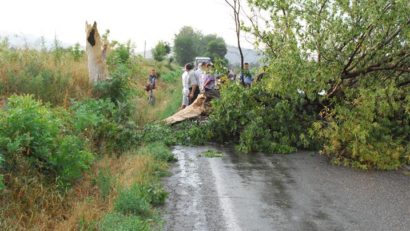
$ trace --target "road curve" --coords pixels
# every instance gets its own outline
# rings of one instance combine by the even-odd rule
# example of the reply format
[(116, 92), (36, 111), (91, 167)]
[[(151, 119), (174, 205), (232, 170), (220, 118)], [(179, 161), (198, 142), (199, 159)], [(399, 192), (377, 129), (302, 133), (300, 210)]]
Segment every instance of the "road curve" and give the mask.
[[(376, 230), (402, 231), (410, 230), (410, 177), (400, 171), (392, 172), (362, 171), (329, 165), (325, 157), (303, 151), (292, 155), (236, 154), (229, 148), (208, 146), (202, 147), (192, 147), (176, 146), (173, 151), (179, 161), (171, 168), (172, 175), (163, 181), (169, 194), (164, 211), (164, 230), (176, 231), (209, 230), (232, 230), (236, 231), (271, 230), (307, 231), (312, 230)], [(201, 153), (210, 149), (224, 152), (223, 158), (202, 158)]]

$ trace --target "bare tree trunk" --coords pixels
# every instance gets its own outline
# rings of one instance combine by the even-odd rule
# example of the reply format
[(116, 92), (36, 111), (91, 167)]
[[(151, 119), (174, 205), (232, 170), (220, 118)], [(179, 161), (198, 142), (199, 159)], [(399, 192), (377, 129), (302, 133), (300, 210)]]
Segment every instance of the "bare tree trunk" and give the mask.
[(240, 16), (241, 4), (240, 0), (232, 0), (232, 2), (228, 1), (230, 0), (225, 0), (225, 1), (232, 9), (234, 14), (235, 28), (237, 40), (238, 49), (240, 54), (240, 58), (241, 70), (243, 70), (244, 66), (244, 58), (241, 46), (240, 39), (241, 26), (240, 23)]
[(106, 65), (102, 55), (102, 45), (100, 36), (97, 29), (97, 25), (96, 21), (92, 26), (86, 22), (86, 50), (88, 58), (88, 62), (89, 78), (90, 83), (94, 85), (99, 81), (107, 79), (107, 73), (108, 73)]

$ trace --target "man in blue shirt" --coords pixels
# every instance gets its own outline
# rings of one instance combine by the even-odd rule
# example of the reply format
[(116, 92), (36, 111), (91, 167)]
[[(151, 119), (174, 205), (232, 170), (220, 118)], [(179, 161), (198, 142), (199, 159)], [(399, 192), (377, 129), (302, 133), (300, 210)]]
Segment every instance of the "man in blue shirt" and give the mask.
[(245, 87), (250, 87), (253, 81), (253, 78), (251, 73), (249, 69), (249, 63), (244, 63), (244, 68), (240, 75), (240, 79), (242, 84), (244, 84)]

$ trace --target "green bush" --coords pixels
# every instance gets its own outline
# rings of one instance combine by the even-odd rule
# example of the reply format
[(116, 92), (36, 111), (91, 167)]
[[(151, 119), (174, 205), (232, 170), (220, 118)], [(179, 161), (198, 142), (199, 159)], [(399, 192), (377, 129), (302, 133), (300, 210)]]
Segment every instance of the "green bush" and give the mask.
[(102, 153), (109, 151), (115, 151), (122, 152), (136, 146), (140, 140), (140, 135), (138, 132), (136, 124), (125, 115), (121, 108), (120, 108), (108, 99), (92, 100), (91, 99), (79, 102), (74, 102), (71, 108), (74, 115), (73, 121), (74, 127), (78, 133), (85, 135), (94, 142), (96, 147), (98, 147), (98, 151)]
[(287, 98), (278, 96), (269, 92), (262, 85), (257, 85), (248, 90), (235, 84), (229, 84), (221, 90), (221, 99), (212, 102), (213, 109), (208, 126), (208, 136), (219, 142), (233, 142), (238, 144), (237, 149), (242, 152), (246, 153), (260, 151), (278, 153), (287, 153), (295, 151), (298, 148), (312, 148), (316, 142), (303, 137), (308, 137), (305, 133), (313, 121), (314, 117), (306, 112), (312, 109), (302, 107), (303, 97), (298, 101), (294, 101)]
[(116, 200), (114, 205), (115, 211), (119, 212), (126, 215), (130, 214), (137, 215), (146, 216), (151, 213), (150, 196), (143, 186), (139, 184), (133, 184), (130, 188), (121, 190)]
[(98, 174), (96, 178), (96, 184), (98, 188), (103, 199), (106, 199), (109, 195), (111, 191), (114, 181), (114, 180), (109, 169), (110, 168), (102, 168), (104, 169), (99, 169)]
[(119, 106), (127, 105), (129, 99), (133, 92), (130, 81), (131, 75), (131, 70), (128, 65), (124, 64), (118, 64), (112, 72), (110, 72), (110, 78), (104, 81), (100, 81), (95, 85), (94, 90), (94, 95), (101, 99), (110, 99), (114, 103)]
[(143, 134), (142, 139), (143, 142), (149, 143), (156, 142), (160, 141), (166, 145), (173, 145), (177, 144), (177, 138), (174, 134), (174, 133), (173, 129), (169, 126), (161, 124), (151, 123), (153, 124), (149, 124), (145, 125), (142, 134)]
[(18, 168), (21, 166), (20, 160), (24, 160), (40, 172), (44, 173), (49, 176), (57, 177), (58, 182), (64, 185), (69, 184), (79, 178), (82, 172), (88, 169), (92, 163), (93, 159), (93, 155), (87, 150), (85, 141), (75, 136), (70, 134), (72, 125), (69, 118), (71, 116), (63, 110), (53, 109), (45, 105), (38, 101), (34, 100), (32, 96), (11, 96), (8, 101), (8, 106), (6, 111), (0, 111), (0, 152), (4, 154), (6, 171), (26, 171)]
[(119, 213), (110, 213), (106, 215), (105, 215), (100, 221), (98, 225), (98, 230), (103, 231), (114, 231), (112, 230), (121, 231), (149, 231), (150, 227), (148, 223), (144, 221), (140, 220), (142, 219), (137, 216), (133, 215), (126, 215)]
[(182, 71), (180, 70), (174, 70), (176, 71), (172, 71), (167, 73), (163, 75), (161, 75), (160, 80), (165, 82), (166, 83), (172, 83), (178, 81), (179, 81), (180, 78), (182, 74)]
[(133, 184), (130, 188), (121, 190), (119, 194), (114, 206), (115, 210), (116, 211), (126, 215), (132, 214), (134, 215), (147, 216), (151, 214), (152, 209), (151, 205), (155, 206), (163, 204), (168, 194), (164, 190), (160, 184), (153, 183), (149, 184)]
[(168, 162), (175, 161), (176, 159), (172, 153), (169, 149), (164, 143), (158, 142), (152, 142), (154, 143), (149, 143), (148, 145), (140, 150), (141, 153), (146, 153), (153, 156), (156, 160), (158, 160)]
[[(397, 169), (404, 163), (410, 163), (410, 147), (408, 143), (410, 136), (410, 115), (403, 112), (404, 104), (399, 100), (395, 99), (389, 92), (395, 90), (389, 87), (382, 89), (369, 89), (351, 90), (349, 94), (350, 99), (345, 103), (336, 106), (330, 113), (327, 118), (326, 122), (321, 123), (317, 122), (314, 126), (316, 133), (325, 140), (322, 152), (332, 157), (334, 163), (352, 166), (364, 169), (373, 168), (385, 170)], [(355, 102), (353, 105), (347, 102)]]
[[(0, 191), (4, 189), (5, 186), (3, 180), (3, 175), (0, 175)], [(1, 154), (0, 156), (0, 168), (2, 168), (3, 160), (3, 158)]]

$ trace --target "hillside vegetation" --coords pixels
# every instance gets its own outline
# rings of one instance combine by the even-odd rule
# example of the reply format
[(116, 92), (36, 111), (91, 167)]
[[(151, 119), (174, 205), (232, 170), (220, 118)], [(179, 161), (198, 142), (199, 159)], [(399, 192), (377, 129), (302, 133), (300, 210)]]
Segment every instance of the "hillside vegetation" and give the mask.
[[(159, 183), (159, 177), (166, 174), (167, 163), (174, 160), (169, 148), (156, 140), (152, 140), (153, 144), (144, 135), (144, 126), (149, 122), (161, 119), (175, 112), (180, 105), (170, 102), (180, 97), (180, 69), (168, 64), (150, 62), (132, 54), (129, 45), (119, 44), (111, 48), (107, 59), (111, 80), (99, 83), (94, 87), (89, 84), (85, 53), (79, 47), (67, 48), (55, 47), (49, 50), (19, 49), (12, 49), (7, 45), (7, 40), (3, 40), (0, 47), (0, 94), (2, 101), (0, 112), (0, 204), (0, 227), (10, 230), (95, 230), (110, 230), (114, 227), (130, 230), (148, 230), (160, 228), (160, 218), (155, 207), (163, 203), (167, 195)], [(156, 93), (156, 105), (152, 106), (147, 104), (147, 95), (144, 89), (150, 68), (155, 68), (161, 75)]]

